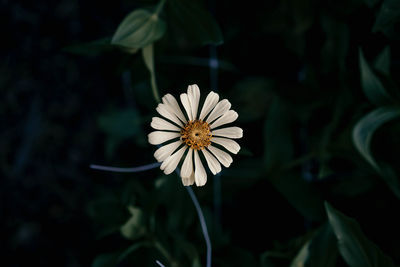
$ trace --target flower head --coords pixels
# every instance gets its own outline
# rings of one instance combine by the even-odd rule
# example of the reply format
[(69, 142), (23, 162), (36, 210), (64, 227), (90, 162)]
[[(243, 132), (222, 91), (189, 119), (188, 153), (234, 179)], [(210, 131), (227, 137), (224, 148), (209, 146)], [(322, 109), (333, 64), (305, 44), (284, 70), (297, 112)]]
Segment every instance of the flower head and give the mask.
[(158, 162), (162, 162), (161, 167), (165, 174), (170, 174), (176, 169), (181, 159), (184, 158), (180, 173), (184, 185), (188, 186), (194, 183), (198, 186), (203, 186), (207, 180), (207, 175), (200, 156), (202, 154), (211, 172), (215, 175), (221, 171), (221, 164), (228, 168), (233, 161), (231, 156), (224, 149), (236, 155), (240, 149), (239, 144), (231, 139), (241, 138), (243, 134), (242, 128), (236, 127), (230, 127), (220, 128), (220, 126), (233, 122), (238, 118), (238, 114), (234, 111), (230, 109), (231, 105), (229, 101), (225, 99), (219, 101), (219, 95), (214, 92), (209, 92), (199, 113), (200, 91), (198, 85), (189, 85), (186, 93), (180, 95), (181, 103), (185, 111), (185, 115), (176, 99), (170, 94), (165, 95), (156, 109), (159, 114), (165, 118), (155, 117), (152, 118), (151, 127), (157, 130), (150, 133), (148, 136), (149, 143), (155, 145), (163, 145), (155, 151), (154, 156)]

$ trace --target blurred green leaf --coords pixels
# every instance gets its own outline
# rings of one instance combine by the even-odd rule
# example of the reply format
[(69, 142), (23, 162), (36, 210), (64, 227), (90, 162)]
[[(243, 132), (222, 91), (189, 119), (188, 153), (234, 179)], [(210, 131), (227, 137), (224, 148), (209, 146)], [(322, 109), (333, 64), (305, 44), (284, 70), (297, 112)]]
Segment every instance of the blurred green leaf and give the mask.
[(332, 207), (329, 203), (325, 202), (325, 208), (328, 216), (329, 222), (338, 241), (338, 248), (343, 258), (350, 267), (364, 267), (368, 266), (372, 267), (374, 266), (378, 267), (383, 266), (387, 267), (394, 266), (393, 261), (387, 256), (373, 243), (365, 237), (358, 223), (353, 219), (346, 216), (342, 213)]
[(376, 184), (376, 180), (374, 176), (366, 171), (362, 169), (357, 169), (359, 170), (354, 171), (353, 175), (345, 178), (347, 179), (340, 179), (336, 184), (332, 186), (332, 192), (335, 194), (339, 194), (343, 196), (350, 197), (354, 197), (365, 193), (373, 188)]
[(223, 38), (221, 30), (219, 26), (213, 17), (209, 12), (199, 5), (195, 1), (179, 0), (168, 0), (167, 3), (170, 8), (172, 14), (179, 24), (179, 26), (187, 36), (190, 41), (197, 44), (204, 45), (211, 44), (218, 45), (223, 43)]
[(349, 29), (349, 25), (343, 21), (337, 19), (337, 18), (329, 16), (321, 16), (321, 25), (326, 35), (325, 41), (320, 53), (322, 62), (321, 66), (321, 70), (326, 73), (338, 72), (339, 76), (344, 76), (347, 71), (347, 60), (349, 48), (349, 42), (350, 36)]
[(297, 211), (306, 218), (313, 221), (322, 221), (324, 217), (323, 202), (322, 198), (320, 194), (312, 185), (301, 178), (299, 173), (294, 172), (292, 173), (278, 173), (274, 175), (270, 175), (269, 179), (276, 189), (278, 191), (282, 194)]
[(311, 240), (308, 240), (302, 247), (296, 256), (293, 260), (290, 265), (290, 267), (304, 267), (309, 254), (309, 247)]
[(192, 267), (201, 267), (202, 266), (200, 260), (197, 258), (196, 258), (193, 260)]
[(364, 0), (364, 1), (367, 5), (367, 6), (371, 8), (375, 6), (379, 1), (380, 0)]
[(122, 203), (115, 198), (111, 197), (106, 197), (99, 199), (95, 200), (89, 203), (87, 207), (87, 211), (89, 215), (96, 223), (100, 224), (103, 229), (103, 232), (109, 233), (113, 232), (125, 221), (126, 217), (126, 212)]
[(106, 254), (101, 254), (97, 256), (96, 257), (93, 262), (91, 266), (94, 267), (115, 267), (118, 260), (119, 254), (120, 253), (108, 253)]
[(129, 138), (135, 137), (135, 144), (142, 144), (143, 142), (144, 136), (142, 132), (140, 116), (136, 109), (129, 108), (127, 109), (117, 110), (113, 110), (102, 115), (98, 119), (98, 123), (99, 127), (102, 131), (106, 133), (107, 137), (105, 145), (105, 149), (106, 155), (109, 159), (112, 156), (115, 150), (122, 141)]
[(261, 265), (263, 267), (275, 267), (275, 266), (270, 259), (270, 254), (267, 250), (267, 252), (265, 252), (260, 255), (260, 259)]
[(391, 99), (384, 87), (382, 83), (379, 79), (373, 72), (369, 65), (365, 59), (361, 50), (359, 51), (360, 65), (361, 83), (364, 93), (370, 102), (378, 106), (391, 103)]
[(68, 46), (63, 49), (63, 51), (75, 54), (82, 55), (92, 56), (96, 56), (104, 52), (110, 51), (114, 49), (114, 47), (110, 44), (111, 38), (103, 38), (101, 39), (85, 43)]
[(383, 125), (383, 124), (400, 116), (400, 107), (382, 107), (377, 109), (376, 109), (366, 115), (360, 120), (358, 121), (353, 130), (353, 140), (354, 144), (357, 149), (361, 154), (373, 167), (384, 179), (394, 193), (400, 198), (400, 184), (395, 174), (389, 166), (385, 165), (384, 169), (378, 165), (374, 159), (371, 152), (370, 145), (372, 137), (376, 130)]
[(120, 263), (121, 262), (132, 253), (138, 249), (143, 247), (146, 246), (150, 246), (150, 243), (148, 242), (137, 242), (130, 246), (121, 253), (120, 253), (116, 259), (116, 264)]
[(264, 167), (268, 176), (270, 181), (281, 194), (286, 197), (289, 202), (305, 217), (311, 220), (320, 221), (324, 216), (322, 199), (318, 192), (313, 189), (311, 185), (301, 178), (301, 174), (293, 172), (284, 172), (283, 167), (289, 163), (293, 157), (292, 122), (292, 115), (289, 108), (279, 97), (274, 97), (269, 107), (266, 120), (264, 126)]
[(240, 117), (240, 122), (249, 122), (257, 120), (262, 118), (267, 112), (270, 103), (274, 95), (273, 90), (277, 86), (273, 80), (260, 77), (252, 77), (242, 80), (235, 84), (234, 88), (231, 94), (231, 98), (237, 107), (237, 111)]
[(138, 113), (135, 109), (126, 109), (124, 110), (112, 111), (99, 117), (98, 122), (99, 127), (103, 131), (108, 135), (114, 137), (118, 139), (123, 139), (133, 137), (141, 131), (140, 124), (140, 117)]
[(268, 170), (276, 168), (290, 161), (293, 155), (293, 146), (291, 126), (291, 116), (288, 106), (278, 97), (274, 97), (270, 104), (264, 126), (264, 142), (265, 146), (264, 151), (264, 167)]
[(111, 41), (112, 44), (117, 45), (128, 48), (133, 49), (133, 53), (137, 49), (139, 49), (149, 45), (161, 38), (164, 34), (166, 29), (166, 25), (164, 21), (159, 17), (159, 11), (152, 13), (147, 10), (143, 9), (136, 9), (125, 17), (124, 19), (118, 27)]
[(219, 256), (221, 256), (222, 252), (225, 256), (224, 259), (219, 258), (218, 260), (213, 260), (219, 264), (215, 264), (216, 266), (227, 267), (232, 267), (253, 266), (258, 266), (258, 262), (257, 261), (254, 257), (252, 253), (243, 248), (232, 245), (230, 245), (219, 251)]
[(389, 76), (390, 74), (391, 55), (391, 51), (389, 46), (386, 46), (382, 51), (377, 57), (374, 63), (374, 68), (384, 75)]
[(147, 242), (139, 242), (130, 246), (126, 249), (124, 251), (120, 252), (101, 254), (97, 256), (94, 260), (92, 264), (92, 267), (114, 267), (116, 266), (132, 253), (138, 249), (144, 246), (148, 246), (151, 245)]
[(128, 239), (133, 240), (142, 237), (146, 232), (146, 228), (144, 220), (144, 216), (142, 210), (136, 207), (132, 206), (128, 206), (128, 209), (131, 215), (129, 219), (125, 224), (120, 227), (120, 232), (122, 236)]
[(331, 227), (328, 223), (326, 223), (320, 227), (313, 236), (308, 246), (308, 256), (305, 262), (304, 267), (332, 267), (336, 266), (336, 261), (338, 254), (337, 243)]
[(395, 29), (395, 25), (400, 22), (400, 1), (396, 0), (384, 0), (379, 11), (375, 22), (371, 31), (376, 32), (381, 31), (387, 36), (391, 38), (399, 38), (398, 33)]

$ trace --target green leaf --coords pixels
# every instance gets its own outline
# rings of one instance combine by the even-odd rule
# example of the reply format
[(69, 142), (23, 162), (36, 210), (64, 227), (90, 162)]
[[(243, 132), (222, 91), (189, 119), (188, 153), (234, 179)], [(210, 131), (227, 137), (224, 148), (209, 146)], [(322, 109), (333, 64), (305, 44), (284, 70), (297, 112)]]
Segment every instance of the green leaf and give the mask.
[(336, 266), (336, 261), (338, 253), (336, 243), (336, 239), (329, 224), (326, 223), (316, 231), (312, 236), (302, 247), (295, 258), (293, 260), (290, 266), (293, 267), (332, 267)]
[(133, 252), (142, 247), (151, 245), (148, 243), (150, 242), (141, 242), (133, 244), (126, 249), (121, 252), (109, 253), (101, 254), (97, 256), (94, 260), (92, 264), (92, 267), (115, 267)]
[(264, 126), (264, 142), (265, 146), (264, 151), (264, 165), (267, 170), (271, 170), (281, 166), (292, 159), (293, 155), (293, 146), (291, 126), (291, 122), (292, 118), (288, 106), (280, 98), (276, 96), (271, 101)]
[(378, 165), (375, 161), (371, 153), (370, 149), (370, 145), (372, 137), (376, 130), (383, 125), (383, 124), (400, 116), (400, 108), (396, 107), (382, 107), (374, 110), (366, 115), (358, 121), (353, 130), (353, 140), (354, 144), (357, 149), (361, 154), (376, 170), (380, 169)]
[(282, 169), (293, 159), (293, 145), (292, 128), (291, 130), (293, 116), (288, 105), (276, 96), (271, 102), (264, 125), (264, 167), (271, 183), (275, 186), (276, 190), (282, 194), (303, 216), (311, 220), (320, 221), (324, 217), (323, 202), (319, 193), (297, 173), (293, 172), (286, 172)]
[(306, 218), (313, 221), (320, 221), (324, 218), (323, 202), (322, 198), (320, 194), (311, 184), (306, 182), (298, 173), (292, 172), (294, 173), (279, 173), (275, 175), (269, 175), (269, 179), (274, 186), (278, 192), (280, 192), (297, 211)]
[(217, 45), (223, 43), (223, 39), (221, 30), (219, 26), (215, 20), (209, 12), (202, 7), (197, 4), (196, 1), (178, 0), (168, 0), (167, 3), (170, 8), (171, 14), (178, 23), (181, 30), (187, 35), (187, 39), (192, 42), (196, 44), (204, 45), (211, 44)]
[(374, 68), (383, 74), (387, 76), (391, 75), (390, 74), (390, 63), (391, 53), (389, 45), (388, 47), (387, 45), (377, 57), (374, 64)]
[(63, 51), (75, 54), (81, 55), (92, 56), (96, 56), (102, 53), (116, 49), (110, 43), (111, 38), (104, 38), (90, 42), (79, 44), (68, 46), (63, 49)]
[(92, 218), (95, 223), (100, 225), (106, 232), (110, 232), (119, 227), (126, 219), (126, 212), (121, 202), (114, 197), (106, 196), (105, 197), (91, 201), (88, 205), (87, 208), (88, 215)]
[(151, 44), (142, 49), (142, 54), (145, 65), (149, 71), (150, 73), (150, 81), (152, 89), (152, 92), (155, 100), (158, 104), (161, 101), (159, 95), (156, 80), (155, 74), (154, 59), (154, 54), (153, 45)]
[(308, 258), (307, 258), (304, 266), (309, 267), (332, 267), (336, 266), (336, 260), (338, 255), (338, 251), (335, 237), (332, 230), (331, 226), (326, 222), (322, 227), (318, 229), (314, 236), (313, 236), (309, 245), (308, 246)]
[(141, 131), (140, 124), (140, 117), (135, 109), (126, 109), (124, 110), (112, 111), (99, 117), (98, 122), (100, 129), (110, 136), (120, 139), (129, 138), (134, 136)]
[(373, 72), (369, 65), (365, 59), (361, 50), (359, 50), (360, 65), (361, 83), (364, 93), (370, 102), (378, 106), (390, 103), (392, 102), (390, 97), (386, 91), (382, 83), (379, 79)]
[(395, 26), (400, 20), (400, 1), (396, 0), (385, 0), (382, 4), (377, 16), (377, 17), (372, 29), (373, 32), (377, 32), (379, 31), (383, 32), (386, 36), (394, 38), (398, 38), (398, 31), (395, 30)]
[(379, 1), (380, 0), (364, 0), (364, 1), (369, 8), (371, 8), (375, 6)]
[(138, 249), (146, 246), (150, 246), (150, 243), (148, 242), (138, 242), (140, 243), (136, 243), (130, 246), (121, 253), (120, 253), (116, 259), (116, 262), (117, 264), (121, 262), (132, 253)]
[(309, 249), (310, 241), (312, 240), (308, 240), (302, 247), (295, 258), (293, 260), (290, 265), (290, 267), (304, 267), (305, 265), (305, 261), (307, 260), (309, 253)]
[(118, 260), (119, 254), (120, 253), (109, 253), (105, 254), (101, 254), (96, 257), (93, 262), (91, 266), (94, 267), (115, 267)]
[(127, 222), (125, 224), (120, 227), (120, 231), (121, 235), (128, 239), (133, 240), (142, 237), (146, 232), (146, 227), (144, 223), (143, 213), (142, 210), (136, 207), (132, 206), (128, 206), (128, 209), (131, 214), (131, 216)]
[(383, 165), (379, 166), (373, 157), (371, 151), (370, 146), (371, 140), (375, 131), (385, 123), (396, 118), (400, 117), (400, 107), (382, 107), (377, 109), (376, 109), (366, 115), (360, 120), (358, 121), (353, 130), (353, 142), (355, 146), (360, 153), (373, 167), (382, 177), (396, 196), (400, 198), (400, 183), (398, 178), (394, 171), (389, 167), (391, 166)]
[(231, 98), (237, 107), (237, 111), (240, 116), (242, 122), (253, 122), (260, 119), (264, 117), (269, 107), (269, 103), (274, 95), (273, 91), (276, 86), (275, 82), (271, 79), (267, 79), (263, 77), (250, 77), (252, 78), (247, 78), (236, 83), (233, 90), (232, 89)]
[(259, 264), (263, 267), (275, 267), (275, 266), (271, 260), (270, 259), (270, 252), (268, 251), (265, 252), (260, 255), (260, 260), (261, 264)]
[(147, 10), (143, 9), (137, 9), (127, 15), (118, 27), (112, 39), (111, 44), (117, 45), (131, 49), (134, 51), (149, 45), (161, 38), (164, 34), (166, 29), (166, 25), (164, 21), (160, 18), (158, 12), (151, 13)]
[(343, 258), (350, 267), (379, 267), (383, 266), (387, 267), (394, 266), (393, 261), (387, 256), (372, 242), (364, 235), (358, 223), (353, 219), (346, 216), (342, 213), (332, 207), (329, 203), (325, 202), (325, 208), (328, 216), (329, 222), (338, 241), (338, 248)]

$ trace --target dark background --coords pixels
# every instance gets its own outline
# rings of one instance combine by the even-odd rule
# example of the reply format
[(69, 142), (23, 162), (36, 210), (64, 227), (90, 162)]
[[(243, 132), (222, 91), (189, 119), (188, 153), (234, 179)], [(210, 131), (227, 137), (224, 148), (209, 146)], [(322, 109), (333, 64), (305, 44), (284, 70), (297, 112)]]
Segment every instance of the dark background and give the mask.
[[(206, 187), (194, 189), (205, 212), (213, 242), (214, 266), (259, 266), (261, 256), (266, 250), (274, 266), (288, 266), (311, 233), (326, 221), (323, 200), (327, 201), (347, 215), (357, 220), (366, 236), (396, 261), (400, 263), (400, 237), (398, 213), (399, 201), (386, 184), (359, 154), (352, 144), (351, 131), (357, 121), (373, 108), (361, 90), (359, 67), (359, 47), (369, 63), (388, 45), (391, 49), (391, 75), (394, 85), (399, 76), (399, 54), (396, 27), (388, 32), (371, 32), (383, 0), (369, 8), (368, 1), (335, 1), (287, 0), (283, 1), (198, 1), (203, 8), (211, 12), (221, 28), (225, 43), (218, 46), (201, 45), (183, 32), (167, 7), (162, 16), (167, 22), (167, 33), (155, 45), (157, 77), (160, 94), (183, 92), (188, 84), (197, 83), (205, 94), (212, 88), (228, 99), (239, 114), (237, 125), (244, 129), (244, 137), (239, 141), (243, 150), (235, 157), (232, 167), (221, 173), (221, 192), (210, 175)], [(0, 246), (2, 266), (89, 266), (97, 256), (122, 250), (139, 239), (128, 241), (117, 233), (107, 234), (108, 227), (122, 225), (129, 217), (126, 206), (132, 204), (141, 208), (146, 215), (155, 214), (157, 229), (151, 233), (159, 238), (184, 267), (188, 262), (179, 250), (187, 245), (171, 243), (173, 234), (180, 233), (179, 239), (191, 243), (204, 264), (205, 247), (193, 206), (177, 176), (164, 177), (158, 169), (136, 174), (113, 174), (89, 169), (90, 163), (127, 167), (152, 163), (154, 148), (147, 143), (150, 122), (155, 113), (156, 102), (152, 98), (148, 74), (140, 53), (130, 54), (110, 45), (82, 46), (77, 45), (112, 36), (122, 19), (135, 8), (154, 6), (154, 1), (15, 1), (1, 0), (0, 16), (3, 32), (0, 67), (1, 103), (0, 163), (2, 176), (0, 183)], [(399, 125), (397, 121), (384, 126), (376, 134), (372, 143), (372, 150), (380, 161), (386, 161), (398, 174)], [(151, 249), (144, 248), (119, 264), (123, 266), (155, 266), (154, 259), (166, 260)], [(210, 70), (196, 59), (209, 57), (210, 49), (216, 49), (221, 67), (216, 78), (210, 78)], [(157, 181), (168, 183), (168, 187), (156, 187)], [(337, 266), (347, 266), (339, 255)], [(175, 215), (179, 222), (170, 222)]]

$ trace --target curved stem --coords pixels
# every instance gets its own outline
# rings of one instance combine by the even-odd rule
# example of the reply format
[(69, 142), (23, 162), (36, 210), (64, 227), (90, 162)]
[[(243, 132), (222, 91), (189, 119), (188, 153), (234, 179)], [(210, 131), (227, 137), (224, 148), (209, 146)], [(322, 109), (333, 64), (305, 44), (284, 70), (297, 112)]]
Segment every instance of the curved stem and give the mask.
[(203, 234), (203, 235), (205, 239), (207, 250), (207, 262), (206, 267), (211, 267), (212, 248), (211, 245), (210, 236), (209, 238), (207, 227), (204, 216), (201, 209), (200, 205), (191, 187), (190, 186), (186, 186), (186, 188), (193, 202), (200, 221), (201, 226)]
[(140, 172), (156, 168), (160, 166), (160, 163), (156, 162), (157, 163), (153, 163), (141, 166), (129, 168), (123, 168), (106, 166), (91, 164), (90, 167), (92, 169), (100, 170), (104, 171), (115, 172), (120, 172), (124, 173), (131, 172)]

